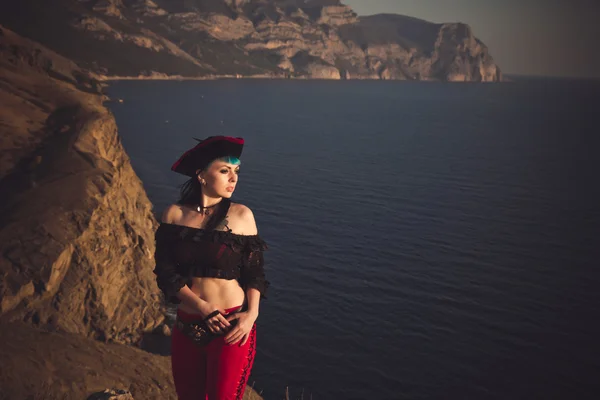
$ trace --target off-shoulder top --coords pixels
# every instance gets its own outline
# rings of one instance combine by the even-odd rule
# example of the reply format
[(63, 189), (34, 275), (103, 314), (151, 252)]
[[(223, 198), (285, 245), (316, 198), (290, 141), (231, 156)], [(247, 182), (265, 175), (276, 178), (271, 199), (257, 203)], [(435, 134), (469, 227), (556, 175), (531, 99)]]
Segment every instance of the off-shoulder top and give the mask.
[(263, 253), (268, 247), (264, 241), (257, 235), (240, 235), (227, 231), (215, 230), (207, 231), (203, 229), (165, 223), (161, 223), (155, 234), (156, 246), (155, 256), (156, 266), (154, 270), (158, 285), (168, 301), (176, 304), (181, 303), (179, 299), (175, 296), (184, 285), (191, 286), (191, 277), (210, 277), (230, 280), (237, 279), (243, 289), (254, 288), (261, 292), (261, 297), (265, 297), (269, 283), (265, 278)]

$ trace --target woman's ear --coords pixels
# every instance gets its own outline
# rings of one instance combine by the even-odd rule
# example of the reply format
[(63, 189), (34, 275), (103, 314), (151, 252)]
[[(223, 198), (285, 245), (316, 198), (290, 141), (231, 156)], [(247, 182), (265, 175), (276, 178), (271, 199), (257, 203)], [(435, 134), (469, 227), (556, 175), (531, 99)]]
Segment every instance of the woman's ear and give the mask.
[(206, 183), (206, 182), (202, 175), (202, 171), (201, 170), (197, 170), (196, 173), (197, 178), (201, 185), (205, 185)]

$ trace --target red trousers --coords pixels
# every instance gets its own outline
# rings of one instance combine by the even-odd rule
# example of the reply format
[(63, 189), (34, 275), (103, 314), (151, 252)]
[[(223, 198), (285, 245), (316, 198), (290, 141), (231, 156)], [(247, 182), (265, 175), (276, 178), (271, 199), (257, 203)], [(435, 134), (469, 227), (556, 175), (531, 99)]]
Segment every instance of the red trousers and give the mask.
[[(200, 347), (175, 327), (172, 334), (171, 350), (172, 354), (172, 371), (176, 390), (179, 400), (241, 400), (243, 395), (254, 360), (256, 349), (256, 326), (254, 326), (245, 345), (241, 346), (241, 341), (232, 345), (225, 344), (224, 336), (216, 337), (206, 347)], [(198, 315), (191, 314), (178, 310), (177, 314), (178, 318), (185, 322), (198, 319)], [(240, 309), (240, 306), (224, 310), (228, 313)]]

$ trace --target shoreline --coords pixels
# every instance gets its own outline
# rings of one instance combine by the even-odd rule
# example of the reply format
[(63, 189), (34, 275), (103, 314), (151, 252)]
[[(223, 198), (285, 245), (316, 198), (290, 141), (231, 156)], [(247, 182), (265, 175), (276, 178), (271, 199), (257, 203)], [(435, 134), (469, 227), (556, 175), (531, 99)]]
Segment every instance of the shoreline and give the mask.
[(249, 76), (235, 75), (219, 75), (197, 76), (165, 75), (160, 74), (148, 76), (141, 75), (137, 76), (117, 76), (101, 75), (90, 72), (90, 75), (101, 84), (114, 81), (205, 81), (228, 80), (278, 80), (301, 81), (363, 81), (386, 82), (411, 82), (434, 83), (459, 84), (486, 84), (509, 83), (515, 80), (508, 78), (504, 78), (500, 81), (447, 81), (420, 79), (419, 80), (409, 79), (382, 79), (370, 77), (362, 77), (338, 79), (332, 78), (314, 78), (305, 76), (299, 77), (291, 77), (267, 75), (253, 75)]
[(159, 74), (147, 76), (143, 75), (133, 76), (114, 76), (91, 73), (91, 74), (97, 81), (102, 82), (129, 80), (152, 80), (173, 81), (171, 80), (180, 81), (203, 81), (227, 79), (288, 79), (290, 78), (268, 75), (254, 75), (250, 76), (234, 75), (218, 75), (196, 76), (167, 75)]

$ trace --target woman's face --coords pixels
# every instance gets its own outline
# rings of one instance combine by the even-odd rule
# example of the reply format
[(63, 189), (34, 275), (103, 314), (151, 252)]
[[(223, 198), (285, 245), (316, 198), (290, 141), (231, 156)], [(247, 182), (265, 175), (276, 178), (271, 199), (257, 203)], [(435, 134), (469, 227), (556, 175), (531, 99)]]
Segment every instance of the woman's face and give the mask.
[(216, 160), (210, 164), (208, 168), (204, 171), (200, 172), (199, 179), (204, 179), (207, 184), (203, 186), (203, 190), (206, 195), (213, 197), (217, 197), (230, 198), (234, 192), (238, 179), (238, 175), (240, 166), (222, 161)]

